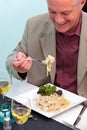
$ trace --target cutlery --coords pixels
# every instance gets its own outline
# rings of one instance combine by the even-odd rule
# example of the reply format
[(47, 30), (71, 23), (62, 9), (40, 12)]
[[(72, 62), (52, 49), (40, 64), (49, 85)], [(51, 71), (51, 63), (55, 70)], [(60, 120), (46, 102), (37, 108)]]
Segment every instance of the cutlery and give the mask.
[(72, 125), (65, 121), (63, 121), (63, 123), (66, 127), (67, 126), (73, 130), (81, 130), (75, 126)]
[(39, 60), (41, 59), (36, 60), (38, 59), (32, 59), (34, 58), (30, 59), (26, 58), (25, 60), (30, 60), (39, 62), (43, 64), (45, 64), (44, 61), (45, 60)]
[(83, 106), (81, 110), (74, 123), (73, 126), (75, 126), (80, 122), (81, 118), (87, 107), (85, 106)]
[[(45, 64), (44, 60), (45, 61), (46, 60), (34, 59), (33, 58), (31, 59), (28, 57), (24, 60), (28, 61), (32, 60), (33, 61), (39, 62), (43, 64)], [(16, 58), (12, 61), (18, 61)]]
[(81, 118), (87, 107), (83, 106), (81, 110), (74, 123), (72, 124), (74, 125), (72, 125), (65, 121), (63, 121), (64, 125), (65, 125), (73, 129), (74, 130), (80, 130), (80, 129), (76, 127), (79, 122), (80, 122)]

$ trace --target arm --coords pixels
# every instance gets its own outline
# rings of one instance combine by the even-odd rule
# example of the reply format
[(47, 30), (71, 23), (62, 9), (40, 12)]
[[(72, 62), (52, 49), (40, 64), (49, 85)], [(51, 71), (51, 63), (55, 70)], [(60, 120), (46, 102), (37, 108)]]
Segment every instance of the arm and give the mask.
[[(25, 58), (26, 58), (28, 54), (27, 53), (27, 23), (26, 26), (23, 37), (21, 42), (19, 42), (19, 44), (17, 46), (7, 58), (6, 62), (6, 66), (9, 73), (10, 73), (16, 78), (20, 80), (25, 79), (27, 75), (27, 72), (30, 68), (32, 64), (32, 61), (26, 61)], [(17, 61), (14, 61), (14, 59), (17, 59)]]

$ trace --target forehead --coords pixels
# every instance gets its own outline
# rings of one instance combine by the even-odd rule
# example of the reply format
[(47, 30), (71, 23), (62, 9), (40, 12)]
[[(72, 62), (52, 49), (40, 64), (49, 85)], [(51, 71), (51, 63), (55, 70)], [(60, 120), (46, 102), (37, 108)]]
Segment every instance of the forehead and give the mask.
[(48, 2), (48, 8), (56, 11), (57, 9), (57, 11), (60, 10), (60, 11), (63, 10), (70, 10), (76, 5), (75, 2), (77, 0), (47, 0)]
[(58, 2), (69, 3), (70, 2), (74, 4), (78, 4), (81, 3), (82, 0), (47, 0), (48, 4), (50, 2), (56, 3)]
[(51, 4), (56, 6), (63, 5), (75, 4), (77, 2), (75, 1), (80, 1), (78, 0), (47, 0), (48, 5), (52, 5)]

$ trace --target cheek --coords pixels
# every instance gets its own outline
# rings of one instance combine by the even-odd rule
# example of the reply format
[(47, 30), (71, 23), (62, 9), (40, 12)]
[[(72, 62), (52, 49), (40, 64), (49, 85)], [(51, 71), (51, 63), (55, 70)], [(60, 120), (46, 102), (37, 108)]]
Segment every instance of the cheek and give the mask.
[(64, 19), (67, 21), (69, 22), (67, 23), (73, 24), (75, 20), (75, 17), (72, 15), (68, 16)]
[(76, 25), (78, 20), (77, 20), (75, 16), (72, 16), (72, 18), (71, 16), (69, 20), (71, 25)]
[(77, 10), (73, 11), (75, 12), (71, 12), (73, 13), (69, 15), (68, 18), (71, 22), (73, 24), (77, 24), (79, 20), (80, 12)]
[(51, 14), (49, 14), (50, 19), (53, 21), (55, 21), (55, 15)]

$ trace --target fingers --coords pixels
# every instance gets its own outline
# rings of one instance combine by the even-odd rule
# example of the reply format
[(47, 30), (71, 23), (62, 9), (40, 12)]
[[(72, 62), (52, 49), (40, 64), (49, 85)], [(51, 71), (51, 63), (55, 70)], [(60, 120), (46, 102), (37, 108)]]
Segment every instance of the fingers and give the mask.
[(25, 59), (26, 57), (26, 55), (24, 53), (20, 52), (16, 55), (16, 59), (20, 61), (21, 59)]
[(18, 72), (23, 73), (27, 72), (31, 67), (32, 65), (32, 61), (28, 61), (24, 60), (25, 61), (17, 61), (14, 63), (13, 64), (14, 69)]
[[(17, 60), (14, 61), (13, 64), (14, 69), (18, 72), (23, 73), (27, 72), (31, 67), (32, 66), (32, 62), (31, 57), (29, 57), (27, 58), (25, 54), (20, 52), (19, 52), (16, 57)], [(28, 60), (27, 61), (27, 59), (28, 59)], [(29, 59), (30, 59), (30, 60), (29, 61)]]

